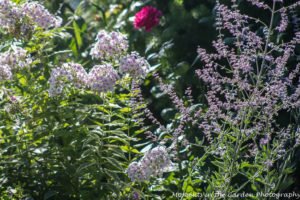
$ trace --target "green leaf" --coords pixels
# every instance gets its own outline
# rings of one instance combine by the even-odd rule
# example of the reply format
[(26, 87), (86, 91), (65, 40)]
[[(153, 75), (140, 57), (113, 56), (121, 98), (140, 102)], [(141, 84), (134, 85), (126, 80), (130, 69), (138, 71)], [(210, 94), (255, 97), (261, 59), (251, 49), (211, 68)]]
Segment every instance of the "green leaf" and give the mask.
[(78, 57), (78, 53), (76, 45), (76, 42), (74, 38), (72, 38), (71, 43), (70, 42), (69, 47), (72, 51), (76, 57)]
[(288, 177), (285, 179), (284, 180), (279, 186), (278, 189), (279, 191), (283, 191), (287, 188), (294, 183), (294, 181), (292, 177)]
[(121, 138), (117, 136), (109, 136), (104, 139), (110, 140), (110, 143), (112, 143), (116, 141), (119, 141), (123, 143), (124, 145), (128, 145), (129, 147), (129, 142), (124, 139)]
[(106, 160), (113, 166), (118, 169), (123, 170), (122, 166), (121, 166), (117, 160), (111, 157), (106, 157)]
[(44, 198), (44, 200), (47, 200), (56, 195), (56, 192), (52, 191), (47, 191), (49, 192), (45, 193)]
[(245, 167), (252, 168), (262, 168), (262, 166), (258, 165), (253, 165), (248, 163), (250, 162), (243, 162), (241, 165), (241, 169)]
[(253, 184), (251, 184), (251, 188), (255, 191), (257, 191), (257, 189), (255, 185)]
[(285, 169), (283, 172), (283, 174), (290, 174), (294, 172), (296, 170), (294, 169)]
[(132, 109), (127, 107), (126, 107), (119, 110), (123, 113), (131, 112)]
[(223, 162), (217, 161), (212, 161), (211, 163), (220, 168), (225, 170), (225, 167)]
[(73, 24), (73, 26), (75, 34), (76, 41), (79, 49), (82, 47), (82, 43), (81, 32), (80, 28), (74, 19)]

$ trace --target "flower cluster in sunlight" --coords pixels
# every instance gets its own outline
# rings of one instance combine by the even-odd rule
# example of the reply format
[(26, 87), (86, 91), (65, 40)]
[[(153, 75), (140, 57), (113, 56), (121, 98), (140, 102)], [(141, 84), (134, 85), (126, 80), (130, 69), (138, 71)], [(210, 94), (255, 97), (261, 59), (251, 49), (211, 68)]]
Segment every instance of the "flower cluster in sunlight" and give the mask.
[(132, 162), (126, 170), (126, 172), (129, 178), (133, 181), (144, 181), (149, 180), (151, 176), (161, 176), (165, 169), (171, 165), (171, 161), (169, 155), (164, 147), (160, 146), (159, 146), (147, 152), (142, 159), (138, 162)]
[(39, 26), (40, 27), (47, 29), (51, 27), (59, 28), (61, 26), (62, 20), (60, 17), (57, 17), (51, 14), (44, 6), (37, 2), (30, 2), (22, 4), (21, 8), (25, 15), (29, 17), (31, 20), (33, 22)]
[(67, 83), (71, 83), (75, 88), (81, 88), (86, 86), (88, 81), (88, 75), (83, 67), (79, 64), (69, 63), (64, 63), (60, 68), (58, 67), (53, 70), (52, 69), (51, 76), (48, 82), (50, 83), (49, 96), (52, 97), (56, 96), (62, 93)]
[(92, 91), (99, 92), (104, 92), (113, 91), (116, 83), (119, 79), (119, 77), (117, 73), (114, 69), (112, 65), (108, 64), (104, 64), (102, 65), (97, 65), (93, 67), (89, 74), (89, 87), (90, 85)]
[(61, 18), (51, 14), (43, 5), (35, 1), (31, 2), (20, 3), (16, 4), (16, 3), (9, 0), (0, 0), (0, 27), (6, 29), (15, 36), (19, 38), (21, 36), (28, 39), (37, 26), (46, 29), (53, 27), (58, 28), (61, 26), (62, 20)]
[(5, 80), (10, 80), (12, 77), (12, 73), (18, 70), (20, 70), (31, 65), (32, 61), (32, 59), (30, 56), (27, 52), (27, 51), (20, 47), (16, 46), (12, 46), (9, 50), (2, 53), (0, 53), (0, 81)]
[(127, 52), (128, 48), (128, 43), (126, 35), (123, 34), (119, 32), (110, 32), (110, 33), (104, 30), (101, 30), (98, 34), (96, 38), (96, 43), (94, 43), (93, 47), (90, 54), (94, 59), (98, 59), (109, 60), (109, 59), (116, 60), (118, 59)]
[(147, 70), (148, 70), (150, 66), (148, 62), (136, 52), (133, 52), (129, 55), (127, 55), (121, 58), (120, 63), (119, 72), (122, 74), (129, 74), (133, 77), (143, 77), (147, 74)]

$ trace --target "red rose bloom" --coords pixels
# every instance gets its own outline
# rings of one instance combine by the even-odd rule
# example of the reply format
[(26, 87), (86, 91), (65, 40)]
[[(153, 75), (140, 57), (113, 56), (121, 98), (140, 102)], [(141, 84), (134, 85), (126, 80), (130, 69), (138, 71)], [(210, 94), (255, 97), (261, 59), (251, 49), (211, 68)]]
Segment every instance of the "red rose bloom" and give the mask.
[(158, 10), (154, 7), (150, 7), (146, 6), (148, 7), (144, 7), (140, 12), (136, 13), (134, 22), (133, 23), (135, 28), (138, 29), (144, 27), (145, 27), (145, 31), (148, 31), (146, 32), (153, 30), (151, 29), (155, 27), (158, 25), (161, 15), (162, 17), (162, 12)]

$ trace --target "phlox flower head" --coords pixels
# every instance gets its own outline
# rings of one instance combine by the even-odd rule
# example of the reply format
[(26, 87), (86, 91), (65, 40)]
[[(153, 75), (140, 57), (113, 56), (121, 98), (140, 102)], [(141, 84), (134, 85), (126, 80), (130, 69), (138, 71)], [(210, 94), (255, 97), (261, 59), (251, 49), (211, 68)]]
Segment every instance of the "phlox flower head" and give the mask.
[(152, 30), (152, 28), (156, 27), (158, 24), (162, 15), (162, 12), (158, 10), (154, 7), (152, 7), (146, 6), (148, 7), (144, 7), (140, 12), (136, 13), (134, 22), (133, 23), (135, 28), (138, 29), (145, 27), (145, 31), (148, 32)]
[(149, 170), (142, 165), (138, 162), (132, 162), (126, 170), (126, 172), (129, 178), (133, 181), (137, 180), (140, 181), (145, 181), (150, 179), (150, 175)]
[(132, 162), (126, 170), (126, 174), (127, 173), (129, 178), (133, 181), (142, 181), (149, 180), (151, 176), (161, 176), (165, 169), (172, 165), (169, 155), (164, 147), (160, 146), (150, 150), (149, 150), (139, 162)]
[(0, 27), (6, 30), (17, 38), (21, 37), (29, 40), (31, 36), (36, 27), (40, 27), (44, 29), (48, 29), (52, 27), (58, 28), (61, 26), (62, 20), (61, 18), (51, 14), (44, 6), (36, 1), (27, 1), (21, 2), (17, 4), (9, 0), (0, 0)]
[(170, 165), (171, 161), (167, 152), (165, 148), (161, 146), (159, 146), (146, 153), (142, 159), (141, 160), (142, 165), (149, 168), (154, 176), (160, 176), (164, 170), (164, 169)]
[(15, 26), (18, 20), (23, 17), (23, 11), (18, 7), (17, 7), (16, 3), (13, 2), (9, 0), (0, 0), (0, 27), (11, 27)]
[(112, 65), (106, 63), (102, 65), (97, 65), (93, 67), (88, 76), (89, 84), (90, 87), (92, 91), (99, 92), (97, 93), (104, 92), (113, 91), (117, 81), (119, 80), (119, 77), (117, 73), (114, 69)]
[(145, 59), (145, 58), (138, 56), (140, 55), (136, 52), (133, 52), (129, 55), (127, 55), (121, 58), (120, 62), (119, 71), (122, 74), (129, 74), (133, 77), (143, 77), (147, 74), (147, 70), (148, 70), (150, 66), (148, 62)]
[(12, 79), (12, 75), (10, 67), (7, 65), (0, 65), (0, 82), (6, 80), (10, 80)]
[(13, 72), (24, 69), (24, 68), (29, 66), (32, 64), (32, 60), (30, 56), (27, 52), (27, 51), (20, 47), (14, 46), (12, 46), (9, 50), (4, 52), (0, 53), (0, 81), (5, 80), (11, 80)]
[(0, 64), (4, 65), (5, 64), (9, 65), (11, 69), (12, 70), (16, 70), (25, 68), (25, 67), (30, 65), (32, 63), (32, 59), (31, 58), (28, 54), (27, 51), (20, 47), (16, 46), (12, 46), (9, 50), (5, 52), (0, 54)]
[(83, 88), (87, 85), (88, 77), (88, 75), (82, 65), (73, 63), (66, 63), (59, 67), (58, 67), (52, 70), (51, 75), (51, 76), (48, 82), (50, 83), (49, 95), (50, 97), (54, 97), (62, 93), (64, 88), (66, 88), (68, 84), (73, 85), (75, 89)]
[(128, 48), (128, 43), (126, 35), (123, 34), (119, 32), (112, 32), (108, 33), (107, 31), (103, 30), (101, 30), (98, 34), (96, 38), (96, 43), (94, 43), (90, 53), (92, 57), (92, 58), (97, 59), (112, 60), (116, 60), (118, 59), (127, 52)]
[(40, 27), (47, 29), (53, 26), (54, 27), (59, 28), (62, 22), (62, 19), (51, 14), (49, 12), (45, 7), (37, 2), (28, 2), (23, 4), (22, 4), (21, 8), (22, 10), (25, 14), (28, 17), (35, 23)]

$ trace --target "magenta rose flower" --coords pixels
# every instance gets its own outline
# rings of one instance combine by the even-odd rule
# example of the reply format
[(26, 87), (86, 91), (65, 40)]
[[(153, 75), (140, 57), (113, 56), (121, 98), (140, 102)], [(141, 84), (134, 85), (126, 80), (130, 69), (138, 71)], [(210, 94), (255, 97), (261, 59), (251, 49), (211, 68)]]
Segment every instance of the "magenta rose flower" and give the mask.
[(146, 6), (148, 7), (144, 7), (140, 12), (136, 13), (134, 22), (133, 23), (135, 28), (138, 29), (144, 27), (145, 27), (145, 31), (148, 31), (146, 32), (153, 30), (151, 29), (155, 27), (158, 25), (161, 15), (162, 17), (162, 12), (158, 10), (154, 7), (152, 7)]

